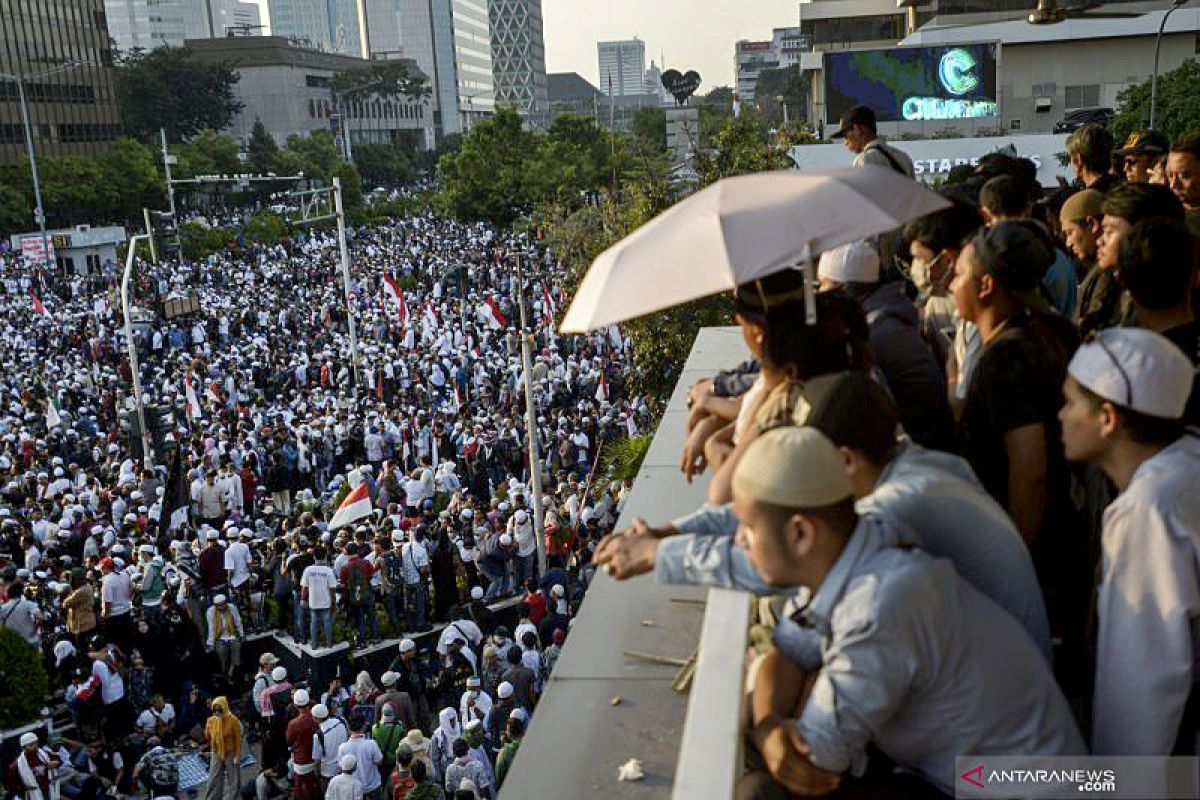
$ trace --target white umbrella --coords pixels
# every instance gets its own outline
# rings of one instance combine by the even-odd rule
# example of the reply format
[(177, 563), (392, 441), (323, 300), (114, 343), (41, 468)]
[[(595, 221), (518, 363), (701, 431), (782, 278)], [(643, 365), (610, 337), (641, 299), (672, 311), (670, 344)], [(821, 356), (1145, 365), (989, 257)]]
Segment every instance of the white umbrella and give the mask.
[(563, 333), (585, 332), (733, 288), (813, 258), (825, 250), (892, 230), (911, 220), (950, 206), (948, 201), (914, 181), (888, 168), (869, 167), (814, 171), (785, 170), (726, 178), (674, 205), (597, 257), (577, 290), (560, 328)]

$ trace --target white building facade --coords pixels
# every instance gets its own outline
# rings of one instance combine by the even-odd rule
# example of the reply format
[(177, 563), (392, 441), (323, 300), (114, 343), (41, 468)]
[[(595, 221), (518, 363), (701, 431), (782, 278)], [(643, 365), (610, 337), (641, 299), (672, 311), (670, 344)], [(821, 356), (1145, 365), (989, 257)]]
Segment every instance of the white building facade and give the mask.
[(535, 127), (542, 127), (548, 123), (549, 109), (541, 0), (490, 0), (489, 9), (492, 61), (496, 102), (515, 106), (527, 123)]
[(616, 96), (644, 95), (648, 92), (645, 83), (646, 64), (645, 43), (636, 37), (630, 40), (598, 42), (599, 87), (606, 95)]
[(495, 92), (492, 61), (490, 27), (487, 0), (401, 0), (402, 51), (405, 57), (412, 58), (430, 81), (434, 96), (436, 126), (440, 135), (463, 133), (474, 122), (494, 114)]

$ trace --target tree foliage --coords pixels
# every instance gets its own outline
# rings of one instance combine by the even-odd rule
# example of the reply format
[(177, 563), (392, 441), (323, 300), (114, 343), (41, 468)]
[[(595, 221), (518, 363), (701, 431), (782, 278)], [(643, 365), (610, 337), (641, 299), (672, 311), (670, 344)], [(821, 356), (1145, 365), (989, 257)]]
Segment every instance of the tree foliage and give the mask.
[(240, 75), (232, 64), (203, 62), (196, 59), (188, 48), (164, 46), (148, 51), (138, 48), (118, 56), (115, 72), (116, 91), (125, 130), (145, 142), (157, 135), (160, 128), (165, 129), (169, 140), (176, 141), (189, 138), (205, 129), (223, 130), (243, 107), (233, 91)]
[(505, 227), (527, 208), (531, 198), (528, 189), (527, 161), (533, 149), (534, 135), (523, 128), (520, 116), (513, 107), (500, 107), (494, 116), (472, 125), (458, 152), (445, 155), (439, 160), (438, 171), (442, 189), (435, 205), (442, 211), (467, 219), (484, 219)]
[[(1200, 93), (1196, 92), (1200, 84), (1200, 63), (1195, 59), (1188, 59), (1180, 67), (1159, 76), (1155, 118), (1155, 127), (1172, 140), (1190, 131), (1200, 128)], [(1127, 88), (1117, 95), (1118, 110), (1108, 125), (1119, 143), (1135, 130), (1148, 127), (1151, 90), (1151, 81), (1146, 81)]]
[(247, 147), (249, 162), (255, 173), (266, 174), (277, 171), (279, 147), (260, 119), (256, 118)]
[(667, 148), (666, 127), (666, 113), (664, 109), (653, 107), (643, 107), (635, 111), (632, 122), (632, 130), (634, 137), (646, 143), (657, 150), (665, 152)]
[(771, 128), (777, 128), (784, 124), (784, 106), (786, 105), (789, 121), (803, 117), (807, 101), (807, 90), (796, 66), (762, 70), (758, 76), (755, 89), (756, 105), (766, 125)]
[(424, 77), (412, 74), (403, 62), (383, 60), (372, 62), (367, 66), (334, 74), (330, 82), (330, 87), (334, 94), (341, 97), (353, 97), (369, 95), (384, 98), (402, 97), (415, 99), (426, 97), (432, 92)]
[(38, 718), (40, 710), (47, 697), (48, 680), (41, 656), (41, 651), (32, 647), (14, 632), (5, 628), (0, 628), (0, 677), (0, 729), (8, 729), (24, 725)]
[(240, 148), (238, 144), (230, 135), (210, 129), (204, 129), (185, 143), (171, 148), (180, 159), (173, 173), (173, 177), (192, 177), (200, 175), (231, 174), (245, 171), (239, 157)]
[(714, 138), (709, 140), (711, 146), (697, 155), (695, 166), (702, 187), (726, 177), (769, 170), (788, 168), (792, 166), (788, 151), (792, 142), (787, 136), (773, 138), (768, 132), (762, 118), (751, 109), (744, 108), (738, 117), (729, 117)]
[(353, 159), (366, 185), (373, 187), (396, 187), (411, 180), (415, 173), (415, 167), (411, 154), (407, 148), (393, 144), (358, 144), (353, 149)]

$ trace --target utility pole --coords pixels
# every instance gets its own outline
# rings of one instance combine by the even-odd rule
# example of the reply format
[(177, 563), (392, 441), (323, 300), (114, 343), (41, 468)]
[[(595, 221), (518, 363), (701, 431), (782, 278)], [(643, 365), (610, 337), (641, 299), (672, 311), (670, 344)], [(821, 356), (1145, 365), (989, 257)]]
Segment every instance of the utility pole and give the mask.
[(358, 365), (359, 357), (354, 310), (352, 304), (350, 286), (350, 260), (346, 236), (341, 182), (339, 177), (333, 177), (333, 190), (338, 232), (341, 266), (351, 349), (353, 384), (353, 393), (356, 401), (358, 397), (359, 387)]
[(1149, 129), (1154, 129), (1156, 115), (1157, 87), (1159, 71), (1159, 61), (1162, 38), (1168, 19), (1174, 11), (1186, 4), (1190, 0), (1171, 0), (1171, 8), (1167, 10), (1162, 19), (1157, 33), (1152, 78), (1151, 94), (1149, 116)]
[(168, 206), (172, 227), (175, 232), (175, 240), (171, 243), (176, 249), (177, 256), (179, 256), (180, 244), (178, 237), (179, 223), (176, 214), (176, 209), (171, 169), (171, 165), (176, 160), (174, 156), (170, 155), (168, 150), (165, 129), (160, 128), (160, 137), (165, 179), (167, 184)]
[(522, 367), (524, 375), (528, 455), (530, 460), (530, 482), (532, 494), (533, 514), (533, 525), (536, 539), (539, 569), (540, 574), (545, 575), (548, 569), (546, 547), (543, 525), (544, 517), (541, 478), (541, 465), (538, 443), (537, 415), (534, 403), (532, 379), (531, 337), (527, 332), (525, 292), (522, 264), (523, 255), (519, 252), (516, 256), (517, 288), (519, 311)]
[(143, 207), (143, 215), (146, 234), (149, 236), (148, 241), (151, 255), (151, 259), (154, 264), (158, 264), (159, 262), (155, 240), (154, 231), (151, 220), (150, 209)]
[(155, 464), (150, 434), (146, 427), (140, 372), (136, 345), (134, 340), (130, 310), (129, 284), (139, 241), (152, 238), (150, 234), (135, 234), (129, 240), (125, 266), (121, 286), (121, 299), (124, 318), (124, 332), (132, 377), (136, 412), (142, 439), (144, 467), (143, 472), (148, 475)]

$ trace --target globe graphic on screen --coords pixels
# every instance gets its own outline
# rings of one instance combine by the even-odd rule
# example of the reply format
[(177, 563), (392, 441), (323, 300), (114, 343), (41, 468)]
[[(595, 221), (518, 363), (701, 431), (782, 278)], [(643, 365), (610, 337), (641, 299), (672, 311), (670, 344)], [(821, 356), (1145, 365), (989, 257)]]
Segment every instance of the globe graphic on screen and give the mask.
[(968, 50), (961, 48), (955, 48), (947, 51), (941, 58), (939, 65), (939, 79), (947, 91), (954, 95), (963, 95), (975, 89), (980, 84), (980, 78), (976, 72), (977, 62), (975, 58)]

